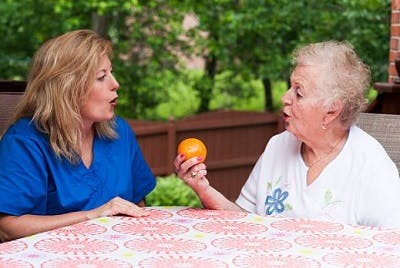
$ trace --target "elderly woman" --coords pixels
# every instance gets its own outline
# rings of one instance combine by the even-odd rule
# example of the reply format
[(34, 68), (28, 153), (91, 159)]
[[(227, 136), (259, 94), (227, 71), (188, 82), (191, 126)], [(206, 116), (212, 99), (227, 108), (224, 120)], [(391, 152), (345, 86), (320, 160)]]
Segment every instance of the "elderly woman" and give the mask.
[(350, 44), (330, 41), (308, 45), (295, 51), (294, 56), (295, 67), (291, 75), (291, 86), (287, 93), (282, 97), (283, 109), (282, 113), (286, 130), (270, 139), (263, 153), (254, 167), (235, 204), (231, 202), (210, 186), (206, 177), (207, 172), (205, 164), (195, 157), (183, 162), (183, 155), (177, 155), (174, 163), (178, 174), (197, 193), (205, 208), (232, 210), (243, 210), (264, 215), (274, 215), (332, 220), (346, 223), (371, 226), (400, 227), (400, 180), (398, 170), (381, 145), (374, 138), (353, 124), (365, 105), (364, 95), (369, 86), (370, 74), (368, 67), (359, 59)]
[(26, 92), (16, 111), (15, 121), (6, 132), (0, 141), (0, 220), (0, 240), (9, 240), (103, 216), (122, 214), (139, 217), (149, 214), (143, 209), (145, 196), (155, 187), (155, 178), (143, 157), (139, 145), (131, 128), (123, 119), (115, 115), (114, 110), (117, 103), (119, 85), (113, 74), (111, 61), (112, 47), (110, 41), (89, 30), (76, 30), (47, 41), (36, 53), (31, 66)]

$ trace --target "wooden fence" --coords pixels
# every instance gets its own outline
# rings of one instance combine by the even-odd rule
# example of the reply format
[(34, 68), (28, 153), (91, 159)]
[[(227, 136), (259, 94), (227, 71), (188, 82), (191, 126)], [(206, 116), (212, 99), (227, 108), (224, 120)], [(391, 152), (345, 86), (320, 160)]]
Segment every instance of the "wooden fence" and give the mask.
[(173, 161), (177, 153), (177, 146), (183, 138), (194, 137), (199, 138), (206, 144), (208, 151), (206, 162), (208, 170), (208, 177), (212, 185), (229, 199), (233, 201), (237, 198), (241, 188), (250, 174), (252, 168), (263, 151), (268, 140), (280, 130), (278, 116), (272, 113), (258, 112), (224, 111), (216, 111), (202, 114), (180, 120), (174, 120), (167, 122), (150, 122), (138, 120), (128, 120), (136, 135), (144, 155), (155, 175), (160, 176), (168, 175), (174, 173)]

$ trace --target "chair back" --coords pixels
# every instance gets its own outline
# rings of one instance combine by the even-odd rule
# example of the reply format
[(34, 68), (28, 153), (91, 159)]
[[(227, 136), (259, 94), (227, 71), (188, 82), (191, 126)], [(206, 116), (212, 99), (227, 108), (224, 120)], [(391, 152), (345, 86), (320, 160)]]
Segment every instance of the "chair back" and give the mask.
[(356, 125), (372, 136), (380, 142), (390, 157), (395, 163), (397, 166), (398, 170), (400, 170), (400, 115), (390, 114), (363, 113), (362, 113), (361, 113), (357, 121)]
[(16, 105), (20, 100), (25, 90), (26, 84), (24, 81), (0, 81), (0, 137), (5, 131), (11, 122), (12, 118), (14, 114)]

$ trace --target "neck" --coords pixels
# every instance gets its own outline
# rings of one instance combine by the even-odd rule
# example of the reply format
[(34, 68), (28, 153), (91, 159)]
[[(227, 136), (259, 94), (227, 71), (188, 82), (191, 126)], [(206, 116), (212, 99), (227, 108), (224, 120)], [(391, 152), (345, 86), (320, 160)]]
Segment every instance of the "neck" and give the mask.
[(81, 158), (84, 164), (87, 168), (89, 168), (92, 162), (93, 156), (93, 149), (94, 131), (93, 127), (89, 127), (91, 128), (84, 128), (82, 129), (81, 138), (81, 153), (80, 151)]
[(82, 139), (84, 139), (92, 137), (94, 132), (94, 125), (91, 121), (91, 123), (83, 122), (81, 131)]
[(325, 139), (327, 142), (319, 148), (317, 146), (313, 147), (311, 147), (304, 143), (302, 145), (302, 152), (303, 158), (308, 166), (309, 170), (311, 168), (318, 163), (325, 159), (327, 159), (331, 156), (335, 155), (340, 151), (344, 144), (346, 139), (347, 139), (348, 132), (345, 132), (345, 133), (334, 139), (329, 139), (332, 140), (326, 139)]

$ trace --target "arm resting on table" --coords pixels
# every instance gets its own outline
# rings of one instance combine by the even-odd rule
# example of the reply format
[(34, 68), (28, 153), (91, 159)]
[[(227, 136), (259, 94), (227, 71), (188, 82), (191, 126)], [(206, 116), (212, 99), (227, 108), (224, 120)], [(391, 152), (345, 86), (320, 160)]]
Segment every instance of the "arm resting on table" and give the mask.
[(36, 215), (28, 215), (16, 216), (1, 214), (0, 217), (0, 240), (4, 242), (46, 231), (62, 227), (84, 221), (89, 220), (88, 211), (81, 211), (79, 212), (73, 212), (65, 214), (48, 216)]
[(104, 216), (110, 216), (122, 214), (134, 217), (148, 216), (148, 212), (140, 208), (146, 204), (143, 200), (135, 204), (121, 198), (116, 197), (105, 204), (95, 209), (84, 211), (73, 212), (57, 215), (32, 215), (28, 214), (19, 216), (15, 216), (3, 214), (0, 214), (0, 241), (7, 241), (31, 235), (74, 224), (88, 220)]
[(206, 185), (194, 185), (192, 186), (194, 191), (195, 191), (199, 198), (204, 208), (220, 210), (240, 211), (246, 211), (240, 207), (236, 204), (227, 199), (224, 195), (211, 186), (210, 186), (206, 177), (203, 177), (202, 180), (206, 180)]

